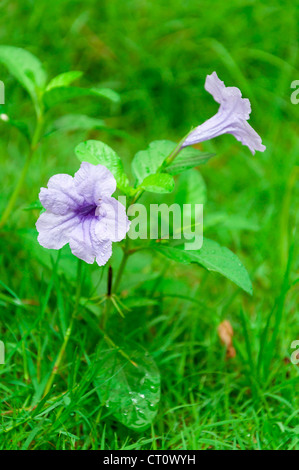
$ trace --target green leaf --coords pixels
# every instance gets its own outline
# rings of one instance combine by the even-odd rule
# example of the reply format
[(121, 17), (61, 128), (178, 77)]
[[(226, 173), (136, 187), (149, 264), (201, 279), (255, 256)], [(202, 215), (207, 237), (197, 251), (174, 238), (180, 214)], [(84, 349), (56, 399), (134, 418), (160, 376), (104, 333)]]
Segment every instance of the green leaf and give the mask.
[(149, 192), (160, 193), (169, 193), (173, 191), (175, 184), (174, 180), (172, 176), (165, 173), (160, 173), (156, 174), (150, 175), (145, 178), (140, 186), (140, 188), (141, 188)]
[(137, 185), (140, 185), (146, 177), (150, 175), (155, 174), (164, 161), (175, 147), (177, 145), (170, 141), (164, 140), (159, 141), (153, 141), (146, 150), (140, 151), (135, 155), (132, 164), (132, 169), (137, 181)]
[(180, 175), (177, 181), (177, 190), (175, 200), (175, 202), (181, 205), (186, 204), (194, 205), (195, 204), (204, 204), (207, 199), (207, 190), (206, 185), (201, 175), (198, 170), (191, 169)]
[(102, 165), (109, 169), (116, 179), (117, 185), (122, 191), (128, 194), (132, 188), (130, 188), (128, 178), (124, 171), (122, 162), (114, 150), (107, 145), (102, 142), (94, 140), (89, 140), (79, 144), (75, 149), (76, 155), (81, 162), (88, 162), (95, 165), (101, 164)]
[(70, 114), (62, 117), (54, 121), (53, 126), (50, 132), (59, 130), (66, 131), (71, 131), (86, 130), (86, 131), (98, 128), (99, 129), (106, 128), (106, 125), (104, 121), (100, 119), (90, 117), (86, 115), (76, 114)]
[[(136, 154), (132, 162), (132, 169), (137, 181), (137, 185), (140, 185), (145, 178), (150, 175), (156, 173), (166, 159), (174, 149), (177, 144), (171, 141), (165, 140), (153, 141), (146, 150), (140, 151)], [(207, 162), (214, 154), (203, 153), (200, 151), (191, 147), (188, 147), (183, 149), (169, 167), (165, 167), (164, 171), (173, 175), (177, 174), (194, 167)]]
[(180, 151), (180, 152), (173, 162), (163, 170), (173, 175), (175, 175), (187, 170), (203, 164), (210, 160), (215, 154), (209, 153), (204, 153), (199, 150), (195, 149), (191, 147), (187, 147)]
[(11, 46), (0, 46), (0, 63), (2, 63), (6, 66), (8, 70), (20, 83), (28, 92), (36, 106), (38, 105), (38, 99), (39, 91), (44, 89), (47, 77), (44, 69), (40, 61), (31, 53), (23, 49)]
[(129, 347), (122, 348), (122, 350), (114, 349), (107, 351), (101, 351), (100, 364), (100, 368), (95, 383), (99, 397), (101, 401), (119, 422), (131, 429), (138, 431), (142, 431), (148, 427), (153, 421), (156, 415), (158, 406), (160, 399), (160, 375), (154, 360), (141, 348), (136, 346), (135, 348)]
[(85, 88), (75, 87), (67, 87), (64, 86), (60, 87), (53, 88), (46, 92), (43, 97), (45, 105), (48, 109), (60, 103), (65, 102), (74, 98), (86, 96), (90, 96), (103, 97), (111, 101), (115, 102), (119, 102), (120, 99), (118, 94), (112, 90), (108, 89)]
[(97, 89), (92, 89), (95, 95), (103, 97), (111, 101), (111, 102), (118, 103), (120, 102), (120, 95), (116, 92), (113, 90), (109, 88), (101, 88)]
[(155, 249), (157, 250), (167, 257), (183, 264), (196, 263), (200, 265), (209, 271), (218, 272), (233, 282), (238, 286), (251, 295), (253, 292), (251, 282), (247, 271), (236, 255), (227, 248), (220, 246), (217, 242), (204, 238), (203, 245), (200, 250), (185, 250), (181, 248), (177, 248), (169, 245), (155, 244)]
[(83, 72), (79, 71), (70, 71), (58, 75), (51, 80), (46, 89), (46, 91), (48, 91), (54, 88), (65, 87), (69, 86), (72, 82), (80, 78), (83, 74)]

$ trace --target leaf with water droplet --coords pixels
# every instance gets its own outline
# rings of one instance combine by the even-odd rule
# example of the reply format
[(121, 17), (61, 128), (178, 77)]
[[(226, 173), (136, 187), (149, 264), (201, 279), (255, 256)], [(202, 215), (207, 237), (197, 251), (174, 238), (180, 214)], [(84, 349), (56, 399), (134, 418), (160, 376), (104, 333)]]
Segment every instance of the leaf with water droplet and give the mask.
[(150, 425), (156, 416), (160, 399), (160, 373), (153, 359), (148, 353), (138, 346), (130, 344), (118, 349), (103, 350), (99, 354), (99, 367), (97, 376), (95, 383), (98, 395), (101, 401), (105, 406), (109, 401), (109, 410), (117, 420), (130, 429), (142, 431)]

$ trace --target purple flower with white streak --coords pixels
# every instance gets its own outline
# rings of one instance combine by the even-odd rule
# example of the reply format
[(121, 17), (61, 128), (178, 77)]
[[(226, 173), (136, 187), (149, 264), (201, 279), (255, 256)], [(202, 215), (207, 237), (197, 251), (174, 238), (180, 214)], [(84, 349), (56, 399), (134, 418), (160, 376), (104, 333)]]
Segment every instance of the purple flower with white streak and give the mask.
[(191, 145), (205, 141), (224, 134), (231, 134), (244, 145), (248, 146), (253, 155), (256, 151), (263, 151), (267, 148), (262, 144), (261, 138), (249, 124), (247, 121), (251, 112), (251, 106), (249, 100), (243, 98), (240, 90), (236, 87), (226, 87), (224, 83), (220, 80), (215, 72), (206, 77), (205, 88), (214, 98), (220, 105), (218, 112), (213, 117), (209, 119), (189, 133), (182, 145), (182, 148)]
[(114, 176), (106, 167), (83, 162), (73, 177), (67, 174), (58, 174), (51, 177), (48, 183), (48, 188), (41, 188), (39, 196), (41, 202), (46, 211), (42, 213), (36, 223), (36, 227), (39, 233), (38, 240), (43, 247), (51, 249), (59, 249), (68, 243), (73, 254), (91, 265), (95, 259), (99, 266), (104, 265), (112, 255), (112, 243), (124, 239), (129, 228), (130, 223), (127, 217), (124, 206), (111, 196), (116, 189), (116, 182)]

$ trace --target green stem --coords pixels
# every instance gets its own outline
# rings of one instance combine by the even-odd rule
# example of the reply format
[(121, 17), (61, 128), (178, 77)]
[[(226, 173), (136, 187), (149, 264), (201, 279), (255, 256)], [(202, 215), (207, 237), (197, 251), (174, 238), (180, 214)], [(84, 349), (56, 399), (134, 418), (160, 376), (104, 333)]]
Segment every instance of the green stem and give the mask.
[(113, 292), (116, 292), (119, 286), (124, 270), (127, 262), (130, 255), (130, 253), (128, 249), (126, 249), (123, 256), (122, 261), (119, 268), (115, 282), (113, 288)]
[(111, 285), (112, 279), (109, 279), (109, 276), (111, 276), (111, 272), (109, 268), (108, 273), (108, 290), (106, 298), (105, 305), (103, 309), (101, 318), (100, 325), (101, 330), (105, 331), (106, 323), (107, 319), (109, 315), (111, 304), (113, 301), (112, 294), (116, 292), (118, 288), (125, 268), (128, 258), (132, 253), (129, 249), (129, 243), (127, 238), (126, 241), (126, 245), (124, 251), (123, 257), (118, 271), (116, 279), (111, 289)]
[(183, 142), (185, 141), (187, 137), (192, 131), (192, 130), (186, 134), (180, 141), (178, 144), (166, 159), (163, 163), (160, 168), (160, 171), (167, 167), (167, 166), (171, 166), (170, 165), (180, 152), (182, 149)]
[(0, 230), (5, 225), (14, 207), (19, 194), (23, 186), (30, 164), (33, 156), (38, 146), (39, 141), (41, 136), (44, 120), (42, 115), (38, 118), (34, 134), (33, 134), (29, 152), (26, 159), (25, 164), (23, 168), (20, 176), (16, 186), (2, 215), (0, 222)]
[(112, 268), (110, 265), (108, 269), (107, 286), (107, 293), (105, 303), (102, 312), (102, 314), (100, 322), (100, 326), (103, 331), (105, 330), (106, 325), (106, 321), (109, 315), (110, 309), (111, 296), (112, 288), (112, 277), (113, 273)]
[(78, 259), (77, 280), (77, 285), (75, 305), (73, 311), (68, 327), (65, 333), (63, 342), (57, 357), (51, 373), (44, 390), (43, 397), (45, 397), (49, 392), (53, 384), (56, 375), (58, 371), (72, 332), (75, 318), (77, 314), (81, 293), (81, 287), (82, 261)]
[(162, 165), (162, 168), (160, 169), (163, 169), (171, 164), (176, 157), (178, 155), (182, 148), (182, 144), (185, 139), (185, 136), (178, 144), (175, 148), (166, 159)]

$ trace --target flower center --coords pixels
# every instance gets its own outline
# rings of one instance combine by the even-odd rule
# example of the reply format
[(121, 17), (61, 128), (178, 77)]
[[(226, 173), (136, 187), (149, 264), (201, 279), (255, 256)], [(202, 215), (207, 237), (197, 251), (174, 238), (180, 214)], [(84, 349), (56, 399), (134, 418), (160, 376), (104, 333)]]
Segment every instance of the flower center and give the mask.
[(77, 214), (83, 217), (95, 216), (95, 211), (97, 207), (96, 205), (92, 204), (91, 204), (79, 208), (77, 212), (79, 213)]

